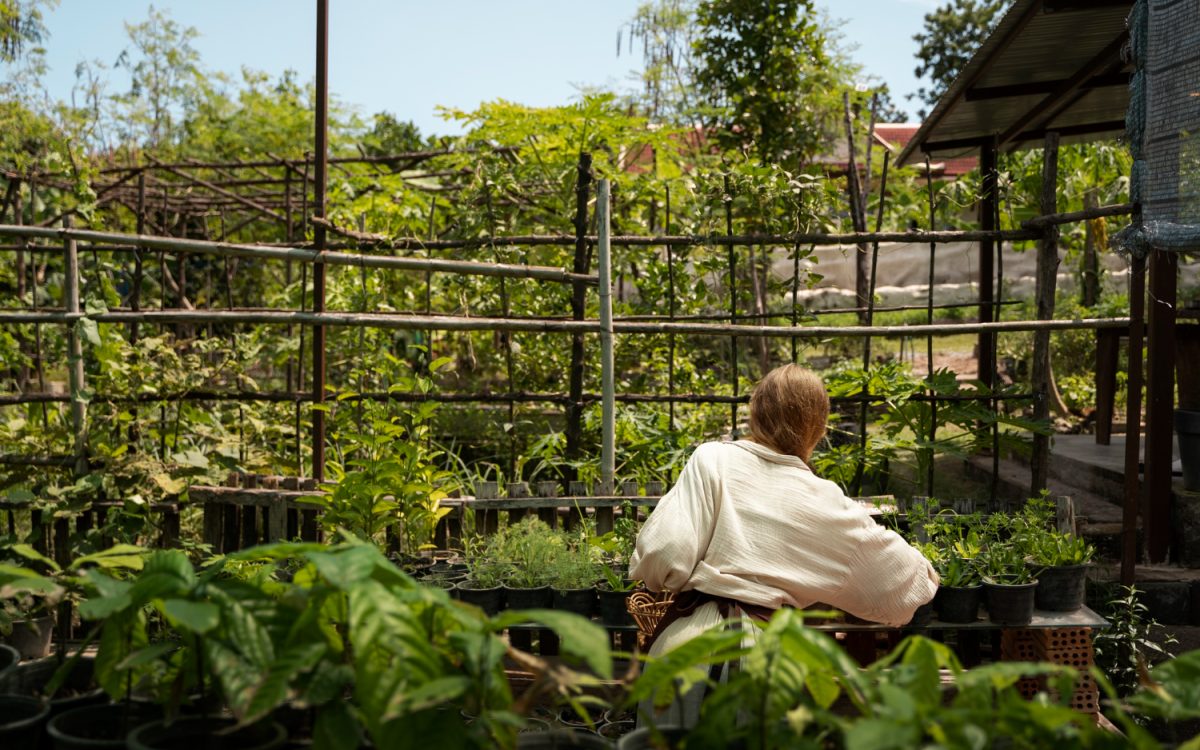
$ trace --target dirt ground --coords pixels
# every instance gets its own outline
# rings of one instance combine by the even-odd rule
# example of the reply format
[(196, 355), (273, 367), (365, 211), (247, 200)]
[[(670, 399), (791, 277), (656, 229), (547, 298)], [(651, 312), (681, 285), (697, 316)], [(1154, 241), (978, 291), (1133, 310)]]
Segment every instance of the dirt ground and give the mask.
[[(963, 351), (938, 351), (935, 347), (934, 356), (934, 370), (946, 368), (956, 372), (961, 380), (974, 380), (977, 376), (977, 362), (973, 350)], [(907, 351), (905, 358), (911, 365), (914, 373), (925, 373), (928, 369), (928, 359), (922, 344), (909, 357)]]

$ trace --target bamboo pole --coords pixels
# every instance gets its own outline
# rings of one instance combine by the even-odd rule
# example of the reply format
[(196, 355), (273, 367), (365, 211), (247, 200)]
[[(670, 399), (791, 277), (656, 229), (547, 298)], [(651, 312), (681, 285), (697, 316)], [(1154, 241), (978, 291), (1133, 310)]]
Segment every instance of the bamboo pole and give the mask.
[[(653, 235), (615, 235), (609, 238), (611, 245), (625, 247), (652, 247), (657, 246), (690, 247), (727, 245), (774, 245), (811, 244), (821, 246), (837, 246), (876, 242), (913, 243), (943, 243), (993, 241), (1034, 241), (1042, 237), (1042, 231), (1034, 229), (1014, 230), (961, 230), (880, 232), (761, 234)], [(277, 258), (313, 262), (315, 255), (309, 247), (298, 247), (280, 243), (240, 244), (77, 230), (76, 240), (111, 246), (108, 250), (128, 250), (133, 246), (190, 252), (243, 253), (249, 257)], [(395, 250), (467, 249), (494, 246), (574, 246), (579, 239), (595, 243), (595, 235), (519, 235), (452, 240), (427, 240), (422, 238), (400, 237), (381, 242), (329, 243), (328, 250), (357, 249), (380, 246)], [(39, 226), (20, 228), (10, 225), (0, 225), (0, 236), (22, 236), (60, 241), (65, 230)], [(385, 266), (391, 264), (375, 262), (387, 257), (348, 253), (341, 261), (329, 260), (336, 253), (327, 253), (326, 262), (331, 264)], [(291, 254), (277, 255), (269, 251), (290, 250)], [(558, 280), (575, 281), (569, 277)], [(425, 266), (413, 266), (422, 271)]]
[[(0, 324), (67, 323), (86, 317), (100, 322), (129, 324), (139, 322), (204, 324), (210, 322), (283, 325), (367, 326), (384, 329), (413, 330), (428, 328), (436, 330), (599, 333), (601, 329), (597, 321), (576, 321), (331, 312), (259, 311), (147, 310), (139, 313), (111, 312), (94, 314), (55, 312), (26, 313), (20, 312), (0, 312)], [(1129, 325), (1129, 317), (1088, 319), (887, 326), (816, 326), (806, 327), (680, 323), (658, 323), (614, 322), (614, 333), (648, 335), (671, 333), (710, 336), (832, 338), (879, 337), (948, 336), (973, 333), (1051, 330), (1091, 330), (1123, 327)]]
[[(738, 318), (737, 297), (736, 262), (735, 242), (727, 241), (727, 255), (729, 287), (730, 324), (735, 325)], [(738, 339), (735, 335), (730, 337), (730, 370), (731, 392), (736, 398), (739, 388), (739, 360)], [(728, 172), (724, 177), (723, 186), (724, 186), (723, 197), (726, 232), (727, 237), (732, 237), (732, 208), (733, 200)], [(730, 434), (735, 440), (738, 436), (737, 407), (735, 402), (730, 409)]]
[[(206, 254), (331, 265), (385, 268), (420, 271), (446, 272), (475, 275), (538, 279), (563, 283), (596, 283), (596, 276), (571, 273), (556, 268), (479, 262), (327, 252), (304, 248), (254, 245), (78, 230), (0, 225), (0, 236), (29, 237), (62, 240), (68, 239), (90, 241), (97, 244), (114, 242), (129, 246), (168, 251)], [(314, 234), (322, 232), (320, 226), (314, 226)]]
[[(929, 424), (926, 473), (926, 493), (929, 498), (934, 496), (934, 446), (936, 441), (938, 400), (933, 385), (933, 379), (935, 374), (933, 336), (929, 335), (926, 339), (928, 393), (930, 406), (930, 419)], [(934, 295), (936, 276), (936, 243), (929, 242), (929, 258), (927, 300), (927, 325), (933, 325), (935, 308)], [(929, 214), (929, 231), (936, 231), (936, 205), (929, 154), (925, 154), (925, 169)]]
[[(485, 392), (470, 392), (466, 394), (450, 394), (441, 391), (422, 394), (416, 392), (368, 391), (342, 397), (341, 402), (354, 403), (360, 401), (418, 403), (425, 401), (445, 403), (571, 403), (571, 394), (518, 391), (489, 394)], [(132, 396), (95, 397), (95, 401), (117, 404), (140, 403), (158, 403), (170, 401), (239, 401), (247, 403), (312, 403), (312, 394), (294, 394), (288, 391), (214, 391), (195, 390), (161, 394), (139, 394)], [(731, 396), (726, 394), (614, 394), (613, 400), (619, 403), (749, 403), (750, 395)], [(72, 397), (67, 394), (45, 394), (0, 394), (0, 407), (17, 406), (33, 403), (70, 403)], [(938, 401), (970, 402), (1033, 401), (1033, 394), (976, 395), (937, 396)], [(829, 399), (835, 403), (887, 403), (888, 396), (867, 396), (860, 394), (852, 396), (835, 396)], [(580, 403), (594, 403), (604, 400), (604, 394), (580, 394)], [(926, 394), (912, 394), (907, 401), (927, 402), (932, 399)]]
[[(72, 422), (74, 469), (77, 476), (81, 476), (87, 472), (87, 434), (85, 382), (82, 342), (76, 325), (68, 328), (68, 374)], [(64, 305), (67, 315), (81, 315), (79, 270), (77, 246), (74, 240), (69, 238), (64, 241)], [(70, 217), (64, 217), (64, 225), (70, 226)]]
[[(628, 247), (666, 245), (678, 247), (719, 246), (732, 242), (736, 245), (787, 245), (796, 243), (832, 246), (852, 245), (874, 242), (924, 243), (975, 242), (983, 240), (1016, 241), (1034, 241), (1041, 237), (1041, 232), (1033, 229), (1005, 230), (944, 230), (933, 232), (919, 230), (878, 232), (765, 234), (645, 235), (614, 235), (609, 239), (613, 246)], [(576, 238), (571, 235), (513, 235), (502, 237), (487, 237), (429, 242), (420, 238), (404, 237), (392, 238), (381, 244), (396, 249), (462, 249), (495, 245), (560, 246), (567, 247), (574, 244)], [(375, 243), (360, 242), (348, 244), (330, 244), (331, 249), (361, 248), (371, 246)], [(593, 234), (584, 237), (591, 242), (597, 240)]]
[(599, 313), (601, 353), (602, 411), (601, 431), (602, 435), (601, 456), (601, 479), (603, 486), (612, 489), (615, 472), (615, 419), (614, 396), (615, 392), (614, 369), (611, 273), (611, 246), (608, 241), (610, 214), (610, 182), (604, 178), (597, 184), (597, 204), (599, 299)]
[[(860, 453), (855, 473), (853, 494), (857, 495), (861, 493), (861, 483), (864, 475), (868, 441), (868, 406), (865, 400), (860, 409)], [(874, 302), (877, 277), (879, 242), (874, 242), (870, 258), (869, 279), (866, 298), (867, 308), (864, 321), (869, 328), (874, 323)], [(886, 152), (882, 169), (880, 185), (880, 194), (876, 220), (876, 232), (882, 224), (886, 194), (888, 171), (890, 161), (890, 152)], [(872, 338), (866, 335), (863, 339), (863, 354), (862, 367), (864, 375), (863, 389), (864, 395), (870, 396), (870, 369), (872, 346)]]
[[(316, 0), (317, 15), (316, 62), (315, 172), (313, 216), (314, 228), (314, 242), (317, 258), (313, 265), (313, 311), (318, 315), (324, 312), (326, 300), (326, 228), (316, 219), (326, 219), (326, 195), (328, 164), (328, 30), (329, 0)], [(326, 331), (324, 325), (318, 324), (313, 327), (312, 337), (313, 357), (312, 384), (314, 397), (312, 447), (312, 476), (319, 481), (324, 480), (325, 460), (326, 415), (324, 406), (326, 378)]]
[[(1057, 270), (1059, 265), (1057, 225), (1046, 225), (1045, 234), (1038, 247), (1035, 296), (1038, 320), (1052, 319), (1054, 310)], [(1032, 416), (1035, 421), (1046, 421), (1049, 417), (1049, 393), (1051, 386), (1050, 332), (1045, 329), (1034, 332), (1032, 372), (1032, 389), (1035, 395)], [(1059, 134), (1052, 131), (1046, 134), (1044, 143), (1041, 206), (1043, 213), (1050, 214), (1055, 213), (1057, 200), (1058, 151)], [(1050, 453), (1050, 435), (1034, 434), (1031, 461), (1031, 496), (1036, 496), (1047, 486)]]
[[(588, 242), (586, 237), (587, 225), (587, 211), (590, 192), (592, 157), (590, 153), (580, 152), (576, 168), (574, 228), (576, 233), (574, 240), (574, 272), (586, 274), (589, 264)], [(565, 416), (566, 426), (566, 455), (569, 460), (578, 459), (582, 453), (583, 417), (583, 404), (574, 397), (567, 407)], [(573, 397), (583, 392), (585, 347), (584, 331), (580, 330), (572, 336), (568, 377), (568, 388)], [(572, 289), (571, 302), (571, 315), (576, 325), (583, 325), (586, 315), (586, 289), (577, 282)], [(568, 479), (574, 478), (574, 470), (569, 470)]]
[(1029, 229), (1039, 229), (1050, 225), (1071, 223), (1104, 217), (1128, 215), (1136, 211), (1137, 205), (1133, 203), (1123, 203), (1104, 206), (1093, 206), (1077, 211), (1046, 214), (1023, 221), (1020, 226)]

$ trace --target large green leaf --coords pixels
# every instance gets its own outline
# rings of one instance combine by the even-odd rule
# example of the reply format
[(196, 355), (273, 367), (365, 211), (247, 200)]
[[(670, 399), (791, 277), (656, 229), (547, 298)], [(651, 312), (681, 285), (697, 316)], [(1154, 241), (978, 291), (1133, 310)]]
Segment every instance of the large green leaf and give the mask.
[(84, 578), (95, 590), (95, 595), (90, 596), (79, 604), (80, 615), (86, 620), (99, 620), (104, 619), (129, 606), (132, 602), (130, 594), (133, 587), (132, 583), (112, 578), (96, 570), (89, 570), (84, 572)]
[(362, 745), (362, 729), (348, 704), (343, 701), (339, 701), (322, 706), (318, 711), (312, 737), (314, 750), (354, 750)]
[(220, 610), (216, 605), (208, 602), (197, 602), (180, 599), (166, 599), (162, 605), (162, 610), (175, 625), (180, 626), (193, 633), (200, 635), (206, 634), (216, 628), (220, 622)]
[(564, 655), (578, 659), (588, 666), (596, 675), (604, 679), (610, 679), (612, 675), (612, 660), (610, 643), (607, 631), (584, 617), (573, 613), (553, 610), (537, 609), (505, 612), (492, 620), (492, 629), (499, 630), (525, 623), (538, 623), (553, 630), (560, 640), (560, 647)]
[(32, 561), (40, 563), (46, 566), (56, 572), (61, 571), (61, 567), (56, 562), (37, 551), (31, 545), (23, 543), (9, 545), (8, 550)]
[(149, 551), (138, 546), (126, 544), (118, 544), (108, 549), (78, 558), (72, 564), (72, 569), (80, 569), (89, 565), (95, 565), (99, 567), (109, 569), (119, 568), (134, 570), (140, 570), (144, 567), (145, 557)]

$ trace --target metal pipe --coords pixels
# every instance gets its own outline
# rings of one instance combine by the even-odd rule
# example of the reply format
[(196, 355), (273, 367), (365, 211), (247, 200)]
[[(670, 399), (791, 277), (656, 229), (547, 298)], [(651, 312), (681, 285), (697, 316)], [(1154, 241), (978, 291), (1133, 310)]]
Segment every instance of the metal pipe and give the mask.
[(602, 411), (601, 481), (605, 487), (612, 487), (615, 473), (615, 408), (614, 355), (611, 276), (611, 246), (609, 242), (610, 208), (610, 182), (606, 179), (598, 181), (597, 192), (598, 269), (599, 281), (599, 311), (601, 355)]

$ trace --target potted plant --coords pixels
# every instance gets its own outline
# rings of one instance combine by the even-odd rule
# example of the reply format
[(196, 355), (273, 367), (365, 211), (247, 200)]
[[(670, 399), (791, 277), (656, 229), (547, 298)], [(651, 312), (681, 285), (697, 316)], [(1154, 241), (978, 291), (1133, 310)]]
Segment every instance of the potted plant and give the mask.
[(457, 597), (463, 602), (477, 606), (489, 615), (497, 615), (503, 607), (503, 592), (501, 585), (504, 575), (504, 567), (495, 560), (483, 556), (471, 558), (468, 563), (468, 573), (466, 579), (456, 584)]
[(602, 623), (607, 626), (626, 626), (635, 624), (626, 607), (629, 594), (637, 587), (637, 582), (626, 578), (624, 566), (603, 565), (600, 569), (602, 580), (597, 589), (597, 612)]
[(1038, 570), (1037, 576), (1038, 582), (1035, 594), (1036, 608), (1043, 610), (1065, 612), (1078, 610), (1083, 604), (1085, 596), (1086, 573), (1095, 549), (1079, 536), (1050, 531), (1038, 535), (1031, 546), (1030, 551), (1034, 567)]
[(590, 559), (590, 550), (586, 547), (566, 550), (558, 559), (553, 561), (549, 572), (552, 592), (552, 608), (568, 611), (587, 617), (591, 616), (595, 607), (596, 597), (595, 584), (599, 576), (598, 565)]
[(44, 658), (50, 654), (52, 637), (55, 623), (54, 610), (65, 592), (59, 587), (44, 591), (25, 590), (21, 591), (10, 590), (6, 588), (0, 603), (0, 632), (6, 644), (17, 650), (22, 660), (29, 661)]
[(991, 544), (981, 559), (986, 607), (991, 621), (1003, 625), (1028, 625), (1032, 620), (1037, 581), (1029, 564), (1017, 546), (1009, 544)]
[(537, 609), (551, 607), (551, 598), (549, 572), (554, 560), (560, 555), (566, 544), (561, 536), (538, 518), (528, 517), (518, 523), (499, 532), (489, 539), (487, 549), (489, 554), (506, 565), (504, 582), (506, 606), (511, 609)]
[(972, 561), (952, 552), (943, 556), (933, 565), (941, 580), (933, 603), (938, 619), (946, 623), (960, 624), (976, 622), (983, 591), (978, 571)]

